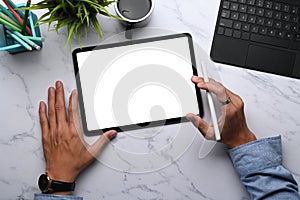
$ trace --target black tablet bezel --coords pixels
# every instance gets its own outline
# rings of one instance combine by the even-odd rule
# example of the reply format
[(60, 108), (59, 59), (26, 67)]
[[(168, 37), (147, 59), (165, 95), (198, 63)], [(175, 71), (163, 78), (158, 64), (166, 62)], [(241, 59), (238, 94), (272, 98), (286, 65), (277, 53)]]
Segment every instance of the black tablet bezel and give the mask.
[[(84, 133), (88, 136), (100, 135), (109, 130), (115, 130), (119, 132), (140, 129), (147, 127), (155, 127), (163, 125), (173, 124), (182, 122), (186, 122), (188, 121), (185, 116), (163, 120), (154, 121), (128, 125), (118, 127), (114, 127), (95, 130), (88, 130), (87, 125), (84, 105), (83, 100), (81, 83), (80, 78), (79, 69), (77, 59), (77, 54), (82, 52), (86, 52), (95, 50), (112, 48), (117, 47), (126, 46), (157, 41), (186, 37), (188, 38), (190, 52), (191, 60), (193, 71), (193, 75), (198, 76), (195, 57), (194, 48), (192, 38), (189, 33), (181, 33), (179, 34), (169, 35), (150, 38), (127, 41), (124, 42), (107, 44), (95, 46), (91, 46), (80, 48), (73, 50), (72, 55), (77, 88), (78, 90), (78, 96), (80, 111), (82, 118), (82, 124)], [(198, 116), (203, 117), (204, 112), (203, 111), (203, 106), (200, 89), (195, 85), (196, 94), (197, 98), (199, 112)]]

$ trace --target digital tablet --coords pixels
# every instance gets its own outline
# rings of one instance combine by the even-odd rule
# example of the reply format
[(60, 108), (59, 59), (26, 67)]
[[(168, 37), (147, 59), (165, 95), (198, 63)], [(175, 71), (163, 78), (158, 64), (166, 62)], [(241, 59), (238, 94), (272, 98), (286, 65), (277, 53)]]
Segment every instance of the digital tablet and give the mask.
[(118, 43), (87, 47), (75, 49), (72, 53), (78, 93), (80, 111), (84, 133), (87, 135), (98, 135), (108, 130), (125, 131), (149, 127), (160, 126), (177, 123), (186, 122), (185, 114), (192, 113), (197, 114), (202, 117), (203, 113), (202, 102), (199, 89), (191, 81), (192, 76), (197, 75), (197, 71), (192, 38), (189, 34), (182, 33), (182, 34), (163, 36), (145, 39), (134, 40)]

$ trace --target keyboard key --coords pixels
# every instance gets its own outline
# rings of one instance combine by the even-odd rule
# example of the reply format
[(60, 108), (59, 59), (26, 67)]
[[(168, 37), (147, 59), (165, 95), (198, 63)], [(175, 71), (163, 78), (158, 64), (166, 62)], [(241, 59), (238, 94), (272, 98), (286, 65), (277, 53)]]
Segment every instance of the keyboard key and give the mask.
[(220, 26), (222, 26), (226, 27), (231, 28), (233, 24), (233, 21), (228, 19), (225, 19), (221, 18), (220, 20), (220, 24), (219, 22)]
[(225, 30), (223, 27), (218, 27), (218, 31), (216, 32), (220, 35), (223, 35)]
[(291, 26), (289, 23), (285, 23), (283, 26), (284, 29), (288, 31), (290, 30)]
[(299, 22), (299, 17), (297, 16), (292, 16), (291, 19), (292, 22), (297, 23)]
[(230, 10), (235, 11), (239, 10), (238, 9), (238, 4), (236, 3), (231, 3)]
[(269, 10), (266, 10), (265, 12), (265, 16), (269, 18), (272, 18), (273, 14), (273, 11)]
[(292, 31), (297, 32), (298, 30), (298, 26), (296, 25), (292, 25), (291, 28)]
[(295, 39), (296, 41), (300, 41), (300, 34), (295, 34), (294, 40)]
[(224, 35), (227, 36), (231, 37), (233, 32), (233, 30), (231, 29), (226, 28), (225, 31)]
[(233, 35), (234, 38), (241, 38), (241, 31), (234, 30)]
[(265, 3), (264, 7), (270, 9), (271, 9), (273, 4), (272, 3), (271, 1), (265, 1)]
[(274, 37), (276, 32), (275, 31), (274, 29), (269, 29), (267, 33), (269, 36), (273, 36)]
[(281, 29), (282, 27), (282, 23), (280, 21), (276, 21), (274, 24), (274, 27), (278, 29)]
[(255, 5), (255, 0), (247, 0), (247, 4), (251, 5)]
[(231, 14), (231, 19), (236, 20), (238, 20), (239, 14), (239, 13), (234, 12), (232, 13)]
[(264, 24), (265, 19), (260, 17), (258, 18), (257, 19), (257, 24), (263, 26)]
[(251, 32), (254, 33), (258, 33), (258, 31), (259, 27), (257, 26), (251, 26)]
[(273, 26), (273, 20), (268, 20), (270, 19), (266, 20), (266, 24), (265, 22), (266, 26), (271, 27)]
[(249, 16), (248, 18), (248, 22), (251, 23), (255, 23), (256, 21), (256, 17), (254, 16)]
[(245, 31), (247, 31), (247, 33), (250, 29), (250, 24), (243, 24), (242, 26), (242, 30)]
[(254, 15), (256, 10), (255, 7), (249, 7), (247, 12), (250, 14)]
[(264, 27), (262, 27), (259, 29), (259, 33), (265, 35), (267, 34), (267, 31), (268, 29)]
[(222, 10), (221, 15), (221, 17), (225, 18), (229, 18), (230, 16), (230, 11), (228, 10)]
[(281, 47), (288, 48), (289, 46), (289, 41), (285, 40), (272, 37), (265, 36), (256, 34), (251, 34), (250, 39), (252, 41), (258, 42), (266, 44), (268, 44)]
[(256, 14), (260, 16), (264, 16), (264, 9), (260, 8), (256, 10)]
[(239, 12), (245, 13), (247, 10), (247, 5), (240, 5), (239, 8)]
[(240, 22), (234, 22), (233, 27), (235, 29), (239, 29), (237, 30), (241, 29), (242, 23)]
[(281, 13), (279, 12), (274, 12), (274, 18), (280, 20), (281, 18)]
[(223, 4), (223, 8), (225, 9), (229, 9), (230, 7), (230, 2), (226, 1), (224, 1)]
[(264, 3), (264, 0), (257, 0), (256, 5), (256, 6), (261, 7), (263, 7)]
[(282, 10), (281, 9), (281, 4), (279, 3), (274, 3), (273, 8), (278, 11)]
[(284, 14), (283, 16), (283, 20), (288, 21), (290, 20), (290, 15), (288, 14)]
[(250, 38), (250, 33), (244, 32), (242, 34), (242, 39), (247, 40), (251, 39)]
[(284, 38), (285, 34), (285, 32), (280, 30), (281, 31), (278, 31), (276, 35), (278, 36), (276, 37), (283, 38)]
[(298, 12), (298, 8), (296, 7), (292, 7), (291, 12), (293, 14), (297, 14)]
[(283, 11), (285, 12), (289, 12), (290, 8), (290, 6), (286, 5), (283, 6)]
[(240, 21), (245, 22), (247, 21), (247, 16), (248, 18), (247, 14), (240, 14), (239, 19)]
[(246, 0), (238, 0), (239, 3), (245, 4), (246, 2)]
[(286, 38), (288, 39), (292, 39), (292, 33), (288, 32), (286, 34)]

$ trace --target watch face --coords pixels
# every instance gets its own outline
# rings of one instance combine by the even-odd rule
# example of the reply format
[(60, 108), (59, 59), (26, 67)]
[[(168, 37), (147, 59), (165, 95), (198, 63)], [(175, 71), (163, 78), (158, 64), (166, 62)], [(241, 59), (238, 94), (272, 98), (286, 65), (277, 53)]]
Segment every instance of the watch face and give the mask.
[(47, 192), (48, 190), (48, 183), (49, 179), (48, 181), (48, 176), (44, 174), (42, 174), (39, 178), (38, 183), (39, 187), (42, 192)]

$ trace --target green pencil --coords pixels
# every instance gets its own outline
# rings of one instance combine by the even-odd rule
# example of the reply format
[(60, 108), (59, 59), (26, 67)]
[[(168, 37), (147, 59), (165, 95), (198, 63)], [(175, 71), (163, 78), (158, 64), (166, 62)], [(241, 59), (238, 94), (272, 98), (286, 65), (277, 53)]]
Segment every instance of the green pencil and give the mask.
[(12, 24), (1, 18), (0, 19), (0, 23), (1, 23), (11, 28), (16, 31), (21, 32), (21, 29), (17, 27)]
[[(25, 29), (27, 25), (29, 10), (28, 9), (25, 11), (25, 15), (23, 19), (23, 22), (21, 30), (22, 30), (22, 34), (25, 35), (25, 31), (27, 31)], [(26, 8), (28, 8), (30, 7), (31, 1), (32, 0), (28, 0), (26, 6)]]
[(10, 18), (10, 17), (6, 15), (0, 11), (0, 18), (1, 18), (14, 25), (19, 28), (21, 28), (21, 26)]
[(0, 11), (1, 11), (13, 20), (17, 23), (19, 23), (17, 19), (14, 17), (12, 13), (8, 11), (5, 7), (0, 4)]

